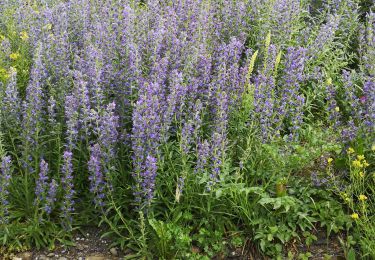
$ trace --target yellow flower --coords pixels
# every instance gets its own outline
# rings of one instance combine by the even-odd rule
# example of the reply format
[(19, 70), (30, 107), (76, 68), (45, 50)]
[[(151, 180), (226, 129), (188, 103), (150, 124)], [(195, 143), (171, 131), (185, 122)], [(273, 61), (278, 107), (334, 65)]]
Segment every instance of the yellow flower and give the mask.
[(371, 150), (375, 152), (375, 144), (373, 144), (371, 148)]
[(29, 37), (26, 31), (22, 31), (20, 34), (20, 38), (24, 41), (26, 41), (30, 38)]
[(368, 167), (370, 165), (365, 159), (363, 162), (363, 166), (366, 167)]
[(356, 160), (355, 159), (352, 163), (353, 166), (357, 168), (363, 167), (362, 166), (362, 165), (360, 161)]
[(12, 53), (8, 56), (13, 60), (17, 60), (20, 56), (20, 54), (18, 53)]
[(335, 107), (335, 111), (338, 112), (340, 111), (340, 108), (339, 107)]
[(333, 161), (333, 158), (328, 158), (327, 161), (330, 165)]
[(359, 194), (359, 199), (360, 201), (364, 201), (367, 200), (367, 196), (366, 196), (362, 194), (360, 196)]
[(359, 174), (359, 175), (362, 179), (365, 175), (365, 174), (362, 170)]
[(332, 83), (332, 78), (328, 78), (326, 83), (328, 84), (326, 85), (331, 85)]
[(351, 147), (350, 146), (347, 150), (347, 153), (350, 154), (351, 154), (355, 152), (353, 148)]
[(0, 79), (1, 77), (5, 79), (9, 78), (9, 74), (8, 73), (4, 68), (0, 68)]
[(363, 155), (357, 155), (357, 159), (360, 161), (361, 161), (365, 159), (365, 156)]
[(353, 213), (352, 215), (351, 213), (351, 218), (355, 220), (359, 219), (359, 215), (357, 213)]
[(4, 40), (6, 38), (4, 36), (0, 34), (0, 42)]

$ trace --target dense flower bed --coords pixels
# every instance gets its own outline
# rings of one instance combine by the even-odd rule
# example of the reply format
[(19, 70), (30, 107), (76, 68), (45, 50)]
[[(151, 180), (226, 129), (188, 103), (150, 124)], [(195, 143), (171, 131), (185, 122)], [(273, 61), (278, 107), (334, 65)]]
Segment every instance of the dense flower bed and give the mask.
[[(142, 257), (181, 258), (212, 257), (227, 250), (223, 238), (232, 246), (240, 246), (250, 239), (264, 254), (275, 257), (286, 254), (282, 247), (293, 239), (304, 237), (307, 244), (314, 241), (314, 228), (321, 226), (329, 233), (347, 233), (343, 242), (345, 255), (375, 255), (375, 245), (371, 238), (375, 233), (374, 221), (375, 79), (375, 14), (371, 10), (371, 3), (352, 0), (331, 1), (285, 0), (266, 1), (222, 0), (173, 0), (169, 1), (115, 0), (20, 1), (4, 0), (0, 4), (0, 155), (2, 159), (0, 182), (0, 241), (6, 250), (51, 246), (58, 241), (69, 245), (72, 232), (83, 225), (103, 224), (119, 246), (129, 248)], [(200, 253), (190, 251), (193, 244), (203, 249)]]

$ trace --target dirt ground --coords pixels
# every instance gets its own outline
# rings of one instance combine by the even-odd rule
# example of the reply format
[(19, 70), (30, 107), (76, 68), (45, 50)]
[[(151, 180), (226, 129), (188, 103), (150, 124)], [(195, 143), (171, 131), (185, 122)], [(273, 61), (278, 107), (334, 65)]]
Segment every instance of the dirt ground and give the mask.
[[(91, 227), (93, 228), (87, 228), (74, 235), (75, 246), (67, 247), (58, 245), (55, 250), (51, 251), (45, 250), (38, 250), (24, 252), (16, 254), (9, 254), (0, 258), (2, 260), (89, 260), (110, 260), (125, 259), (131, 256), (133, 252), (127, 251), (123, 252), (118, 248), (110, 247), (111, 242), (107, 239), (100, 238), (101, 231), (97, 228)], [(298, 259), (298, 254), (310, 252), (312, 256), (308, 259), (337, 260), (345, 259), (338, 239), (334, 237), (329, 239), (328, 243), (323, 232), (317, 232), (318, 240), (309, 247), (307, 247), (299, 241), (291, 242), (287, 247), (287, 251), (293, 252), (295, 259)], [(263, 259), (268, 259), (261, 256), (255, 247), (249, 242), (242, 248), (231, 249), (228, 256), (223, 256), (219, 255), (214, 259), (236, 259), (240, 260), (245, 259), (252, 259), (256, 260)], [(201, 251), (197, 248), (193, 248), (192, 251)]]

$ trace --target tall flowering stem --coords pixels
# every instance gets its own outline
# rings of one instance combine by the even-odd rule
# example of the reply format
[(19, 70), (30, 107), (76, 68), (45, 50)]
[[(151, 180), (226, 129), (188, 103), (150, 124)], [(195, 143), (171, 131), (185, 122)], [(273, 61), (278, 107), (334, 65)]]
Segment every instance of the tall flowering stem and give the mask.
[(6, 87), (5, 94), (2, 102), (3, 102), (2, 112), (7, 124), (9, 124), (8, 129), (13, 124), (19, 126), (20, 122), (21, 112), (21, 99), (20, 99), (17, 87), (17, 72), (15, 68), (11, 68), (9, 81)]
[(0, 170), (0, 225), (5, 224), (7, 224), (8, 220), (8, 209), (9, 205), (8, 196), (9, 192), (8, 189), (12, 175), (11, 164), (12, 164), (10, 156), (4, 156), (1, 163)]
[(217, 182), (218, 182), (223, 172), (222, 169), (223, 169), (224, 159), (225, 159), (228, 140), (227, 139), (228, 112), (228, 95), (224, 91), (218, 93), (217, 99), (218, 103), (217, 108), (216, 120), (212, 137), (211, 147), (212, 165), (212, 170), (210, 174), (210, 180), (208, 183), (208, 189), (212, 186)]
[(286, 59), (285, 70), (284, 68), (285, 74), (283, 80), (283, 82), (285, 85), (282, 93), (283, 101), (287, 103), (287, 109), (286, 114), (290, 120), (289, 135), (290, 140), (298, 140), (298, 132), (303, 122), (303, 107), (305, 102), (305, 98), (300, 92), (300, 85), (304, 79), (304, 71), (306, 56), (306, 49), (299, 47), (289, 47), (287, 50)]
[(91, 153), (89, 162), (88, 163), (88, 169), (90, 174), (89, 178), (90, 184), (90, 192), (94, 194), (94, 200), (95, 206), (102, 210), (105, 205), (104, 198), (105, 200), (105, 186), (106, 184), (105, 179), (103, 173), (102, 159), (103, 155), (99, 144), (95, 144), (95, 145), (91, 147), (90, 152)]
[(63, 221), (63, 225), (68, 229), (71, 229), (72, 225), (72, 214), (74, 210), (74, 202), (73, 197), (75, 194), (73, 179), (73, 172), (72, 155), (73, 157), (72, 151), (66, 150), (63, 155), (62, 175), (61, 180), (61, 186), (63, 193), (64, 191), (61, 212), (61, 216)]
[(116, 105), (113, 101), (112, 103), (110, 103), (102, 110), (97, 123), (97, 132), (100, 145), (102, 149), (105, 153), (105, 162), (107, 163), (114, 158), (116, 151), (116, 144), (118, 139), (119, 117), (115, 113)]
[(48, 214), (47, 215), (51, 214), (53, 207), (57, 199), (56, 197), (57, 193), (58, 185), (57, 181), (54, 178), (50, 183), (47, 195), (46, 194), (46, 199), (44, 207), (44, 211)]
[(36, 178), (35, 197), (35, 205), (36, 203), (37, 207), (41, 206), (39, 205), (45, 202), (45, 197), (48, 186), (48, 172), (49, 168), (48, 163), (46, 163), (43, 159), (40, 161), (39, 174), (39, 175), (37, 179)]
[(134, 192), (136, 203), (143, 205), (149, 205), (153, 197), (155, 184), (157, 164), (156, 159), (161, 140), (162, 118), (164, 107), (161, 97), (161, 89), (159, 83), (146, 83), (135, 105), (133, 116), (132, 141), (134, 170), (133, 177), (135, 178), (136, 184)]
[(44, 97), (43, 84), (46, 78), (46, 72), (44, 64), (42, 59), (43, 55), (43, 44), (39, 43), (37, 50), (36, 48), (35, 56), (34, 65), (31, 72), (31, 79), (29, 84), (26, 90), (26, 101), (24, 109), (23, 126), (24, 132), (25, 130), (24, 136), (26, 144), (25, 146), (29, 148), (34, 147), (38, 147), (38, 141), (40, 133), (42, 129), (43, 110), (45, 101), (44, 102)]

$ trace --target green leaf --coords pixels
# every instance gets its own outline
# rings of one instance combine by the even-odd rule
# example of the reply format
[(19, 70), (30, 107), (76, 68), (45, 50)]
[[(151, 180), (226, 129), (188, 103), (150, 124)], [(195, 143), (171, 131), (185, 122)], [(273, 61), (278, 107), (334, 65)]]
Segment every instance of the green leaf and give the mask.
[(356, 258), (355, 250), (352, 248), (348, 251), (347, 259), (350, 260), (355, 260)]

